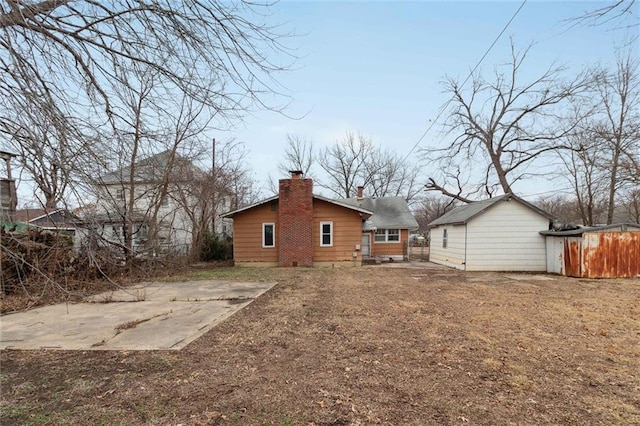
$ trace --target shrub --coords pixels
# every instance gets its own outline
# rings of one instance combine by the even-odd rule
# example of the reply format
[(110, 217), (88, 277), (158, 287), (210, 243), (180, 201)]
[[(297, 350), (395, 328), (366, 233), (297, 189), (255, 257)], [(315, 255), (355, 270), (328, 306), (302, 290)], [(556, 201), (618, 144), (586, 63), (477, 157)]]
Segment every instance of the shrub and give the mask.
[(205, 261), (219, 261), (232, 259), (233, 255), (233, 246), (231, 242), (219, 239), (219, 237), (209, 234), (204, 237), (200, 254), (200, 260)]

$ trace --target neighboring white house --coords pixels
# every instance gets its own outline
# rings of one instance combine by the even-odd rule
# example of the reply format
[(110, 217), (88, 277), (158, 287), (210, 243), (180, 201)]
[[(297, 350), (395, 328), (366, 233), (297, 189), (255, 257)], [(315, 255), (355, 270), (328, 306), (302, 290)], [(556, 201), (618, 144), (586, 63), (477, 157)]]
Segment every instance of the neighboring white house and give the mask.
[[(97, 179), (95, 184), (97, 196), (95, 213), (93, 219), (100, 237), (113, 243), (125, 245), (125, 235), (128, 221), (132, 223), (131, 238), (134, 252), (142, 252), (153, 246), (161, 252), (188, 254), (193, 242), (194, 224), (201, 223), (203, 217), (211, 217), (206, 210), (211, 208), (211, 203), (203, 203), (202, 195), (194, 181), (203, 181), (204, 173), (185, 158), (175, 155), (173, 159), (169, 150), (136, 162), (133, 173), (129, 166), (104, 175)], [(217, 219), (215, 223), (217, 233), (222, 235), (228, 225)], [(157, 229), (156, 240), (150, 245), (150, 230)], [(226, 209), (229, 197), (225, 197), (225, 202), (217, 204), (220, 210)], [(133, 209), (130, 208), (130, 200), (133, 195)], [(130, 193), (133, 181), (134, 194)], [(205, 225), (210, 229), (210, 223)]]
[(79, 218), (71, 212), (63, 208), (56, 208), (51, 210), (36, 208), (30, 208), (28, 209), (20, 209), (15, 212), (15, 221), (24, 223), (40, 229), (69, 236), (73, 243), (73, 250), (79, 251), (82, 243), (87, 237), (87, 229)]
[(430, 261), (458, 269), (472, 271), (546, 271), (546, 256), (545, 239), (539, 232), (549, 229), (554, 217), (529, 203), (511, 194), (501, 196), (457, 207), (430, 223)]

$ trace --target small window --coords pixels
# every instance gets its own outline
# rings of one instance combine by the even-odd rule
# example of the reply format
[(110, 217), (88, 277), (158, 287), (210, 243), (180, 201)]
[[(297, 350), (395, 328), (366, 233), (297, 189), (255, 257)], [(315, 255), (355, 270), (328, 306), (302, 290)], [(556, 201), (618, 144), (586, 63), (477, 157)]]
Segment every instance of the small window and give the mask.
[(443, 235), (442, 246), (443, 248), (447, 248), (448, 240), (448, 233), (447, 229), (444, 229), (443, 231)]
[(262, 244), (263, 248), (270, 248), (275, 247), (275, 223), (263, 223), (262, 226), (263, 230), (262, 231)]
[(320, 222), (320, 246), (325, 247), (331, 247), (333, 244), (333, 237), (332, 222)]
[(134, 233), (135, 233), (137, 238), (142, 239), (146, 239), (148, 236), (148, 228), (146, 224), (139, 224), (135, 227)]
[(379, 229), (375, 231), (375, 237), (374, 242), (400, 242), (400, 229)]
[(116, 194), (116, 199), (120, 200), (124, 200), (125, 198), (124, 193), (124, 189), (117, 189)]

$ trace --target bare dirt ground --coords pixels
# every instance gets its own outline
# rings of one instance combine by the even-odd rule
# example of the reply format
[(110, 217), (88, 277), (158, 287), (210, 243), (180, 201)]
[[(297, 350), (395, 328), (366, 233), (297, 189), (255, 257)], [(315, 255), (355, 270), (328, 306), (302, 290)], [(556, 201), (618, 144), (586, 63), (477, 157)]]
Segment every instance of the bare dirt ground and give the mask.
[(153, 352), (1, 351), (1, 424), (196, 424), (325, 425), (367, 424), (522, 425), (551, 424), (640, 425), (640, 280), (583, 280), (526, 274), (464, 273), (454, 271), (369, 267), (354, 269), (282, 269), (201, 271), (202, 279), (215, 277), (279, 281), (277, 286), (244, 309), (179, 352)]

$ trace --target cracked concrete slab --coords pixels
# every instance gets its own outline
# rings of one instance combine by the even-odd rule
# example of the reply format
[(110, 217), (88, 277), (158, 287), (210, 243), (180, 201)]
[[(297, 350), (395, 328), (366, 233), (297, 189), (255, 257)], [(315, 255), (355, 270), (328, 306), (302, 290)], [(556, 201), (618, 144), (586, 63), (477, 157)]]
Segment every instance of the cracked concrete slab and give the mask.
[(53, 305), (0, 317), (0, 349), (39, 349), (94, 350), (174, 350), (182, 348), (222, 321), (249, 304), (259, 296), (271, 288), (276, 283), (242, 283), (212, 280), (175, 283), (145, 283), (119, 291), (102, 293), (88, 298), (85, 302)]

